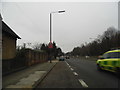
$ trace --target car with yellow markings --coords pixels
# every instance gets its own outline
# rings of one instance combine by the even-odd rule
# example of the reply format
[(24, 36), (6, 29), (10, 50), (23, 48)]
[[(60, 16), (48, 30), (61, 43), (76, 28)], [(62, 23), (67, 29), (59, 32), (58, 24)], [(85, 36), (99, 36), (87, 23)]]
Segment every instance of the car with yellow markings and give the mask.
[(98, 58), (97, 63), (97, 69), (100, 70), (106, 70), (112, 72), (114, 72), (120, 75), (120, 49), (116, 49), (118, 50), (111, 50), (106, 52), (101, 56)]

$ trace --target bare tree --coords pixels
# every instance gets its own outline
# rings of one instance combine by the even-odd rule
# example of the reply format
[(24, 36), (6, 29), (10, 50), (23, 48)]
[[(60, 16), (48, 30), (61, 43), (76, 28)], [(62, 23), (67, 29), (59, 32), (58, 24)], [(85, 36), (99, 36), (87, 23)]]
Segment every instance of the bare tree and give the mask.
[(42, 44), (37, 42), (33, 44), (32, 47), (34, 50), (41, 50), (41, 48)]

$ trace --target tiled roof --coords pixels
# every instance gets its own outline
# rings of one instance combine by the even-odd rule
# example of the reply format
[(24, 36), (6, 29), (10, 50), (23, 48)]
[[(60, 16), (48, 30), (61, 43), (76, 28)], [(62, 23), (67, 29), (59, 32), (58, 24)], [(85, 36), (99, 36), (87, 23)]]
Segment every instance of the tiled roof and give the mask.
[(2, 22), (2, 32), (4, 32), (10, 35), (15, 38), (22, 39), (8, 26), (3, 20)]

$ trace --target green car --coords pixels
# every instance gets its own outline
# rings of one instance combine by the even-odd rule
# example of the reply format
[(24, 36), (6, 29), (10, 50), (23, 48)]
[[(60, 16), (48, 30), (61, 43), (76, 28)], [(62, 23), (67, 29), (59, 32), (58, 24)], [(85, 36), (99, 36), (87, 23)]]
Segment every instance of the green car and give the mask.
[(100, 70), (105, 70), (117, 73), (118, 74), (120, 74), (120, 49), (116, 49), (118, 50), (112, 50), (105, 53), (101, 56), (99, 58), (97, 61), (97, 69)]

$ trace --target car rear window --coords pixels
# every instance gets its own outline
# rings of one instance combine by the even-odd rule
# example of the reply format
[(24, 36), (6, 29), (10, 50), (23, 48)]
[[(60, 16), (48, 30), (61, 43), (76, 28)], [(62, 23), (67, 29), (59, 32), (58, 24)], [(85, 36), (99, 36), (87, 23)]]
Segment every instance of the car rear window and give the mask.
[(120, 52), (110, 52), (112, 53), (107, 53), (102, 56), (106, 59), (109, 58), (120, 58)]

